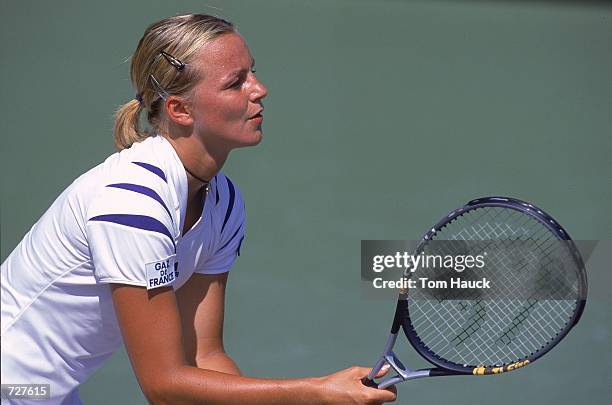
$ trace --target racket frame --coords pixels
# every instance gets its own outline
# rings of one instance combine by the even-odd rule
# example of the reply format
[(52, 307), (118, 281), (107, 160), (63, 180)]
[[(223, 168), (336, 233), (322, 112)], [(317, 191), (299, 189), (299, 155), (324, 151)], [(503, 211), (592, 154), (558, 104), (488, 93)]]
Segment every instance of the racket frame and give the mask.
[[(452, 211), (429, 230), (422, 238), (415, 251), (419, 252), (440, 230), (460, 216), (472, 210), (487, 207), (500, 207), (512, 209), (531, 216), (544, 225), (559, 239), (567, 242), (571, 254), (576, 263), (579, 270), (579, 297), (585, 297), (578, 300), (576, 309), (572, 317), (567, 323), (564, 329), (557, 334), (545, 347), (528, 356), (523, 360), (497, 367), (472, 366), (462, 365), (448, 361), (438, 356), (423, 344), (413, 327), (409, 314), (406, 290), (400, 290), (391, 331), (382, 354), (368, 375), (362, 380), (364, 384), (376, 388), (383, 389), (401, 382), (420, 378), (429, 377), (457, 375), (484, 375), (497, 374), (514, 370), (531, 363), (551, 350), (578, 322), (583, 312), (586, 303), (587, 283), (585, 266), (577, 247), (562, 226), (549, 215), (537, 207), (524, 201), (509, 197), (492, 196), (475, 199), (470, 201), (462, 207)], [(425, 369), (410, 369), (405, 366), (393, 351), (398, 335), (400, 327), (415, 350), (426, 360), (437, 367)], [(376, 375), (385, 364), (389, 364), (397, 374), (378, 383), (374, 379)]]

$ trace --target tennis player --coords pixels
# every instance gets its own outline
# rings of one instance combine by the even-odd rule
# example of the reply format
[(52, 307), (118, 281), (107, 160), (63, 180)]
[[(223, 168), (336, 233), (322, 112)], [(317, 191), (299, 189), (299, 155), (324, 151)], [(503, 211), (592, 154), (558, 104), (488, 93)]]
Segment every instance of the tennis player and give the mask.
[[(78, 387), (124, 342), (142, 391), (149, 401), (156, 404), (202, 403), (213, 404), (378, 403), (396, 400), (395, 391), (368, 388), (359, 381), (370, 369), (356, 366), (327, 376), (301, 379), (260, 379), (244, 377), (223, 348), (224, 295), (229, 270), (240, 251), (245, 231), (244, 205), (238, 188), (220, 170), (232, 149), (259, 144), (262, 138), (262, 101), (268, 90), (254, 76), (254, 62), (245, 41), (230, 22), (201, 13), (167, 18), (149, 26), (140, 41), (131, 61), (131, 78), (138, 95), (118, 110), (115, 125), (115, 142), (119, 151), (75, 180), (39, 219), (1, 266), (1, 375), (3, 384), (50, 384), (50, 404), (79, 404)], [(149, 130), (142, 130), (138, 120), (145, 111)], [(29, 403), (24, 398), (8, 400), (12, 403)]]

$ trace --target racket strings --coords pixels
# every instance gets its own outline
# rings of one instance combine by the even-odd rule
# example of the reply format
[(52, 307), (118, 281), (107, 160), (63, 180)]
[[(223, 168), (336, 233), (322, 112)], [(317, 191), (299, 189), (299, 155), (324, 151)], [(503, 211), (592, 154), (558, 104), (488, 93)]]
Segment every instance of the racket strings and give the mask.
[(459, 274), (452, 270), (436, 268), (418, 269), (418, 276), (442, 281), (459, 276), (463, 279), (490, 277), (500, 286), (499, 297), (483, 297), (481, 292), (447, 289), (420, 289), (410, 290), (408, 297), (409, 314), (415, 331), (422, 343), (438, 357), (462, 365), (482, 365), (499, 366), (521, 360), (542, 349), (564, 329), (576, 310), (578, 295), (577, 272), (571, 267), (574, 262), (567, 246), (560, 242), (542, 223), (530, 216), (515, 210), (498, 207), (487, 207), (469, 211), (440, 229), (433, 239), (446, 241), (442, 244), (428, 243), (423, 248), (424, 254), (476, 255), (486, 251), (495, 253), (487, 256), (486, 273), (469, 270), (469, 274)]

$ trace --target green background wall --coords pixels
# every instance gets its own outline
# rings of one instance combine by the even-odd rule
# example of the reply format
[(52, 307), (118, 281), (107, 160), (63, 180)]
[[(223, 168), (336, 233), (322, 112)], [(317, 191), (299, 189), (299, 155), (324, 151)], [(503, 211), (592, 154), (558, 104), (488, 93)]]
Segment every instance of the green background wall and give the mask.
[[(248, 376), (291, 377), (318, 375), (356, 364), (371, 365), (382, 348), (393, 311), (392, 302), (363, 300), (359, 287), (359, 252), (361, 239), (414, 239), (446, 212), (474, 197), (495, 194), (510, 195), (536, 203), (558, 219), (575, 239), (612, 239), (612, 139), (612, 8), (606, 2), (502, 1), (180, 1), (1, 1), (0, 133), (2, 137), (1, 253), (2, 261), (71, 180), (112, 154), (112, 112), (135, 95), (129, 80), (129, 58), (148, 23), (172, 15), (198, 11), (219, 14), (235, 22), (248, 41), (257, 62), (258, 77), (269, 87), (264, 123), (265, 139), (257, 148), (234, 151), (224, 170), (241, 187), (248, 209), (248, 229), (242, 254), (230, 277), (226, 322), (226, 347)], [(486, 400), (508, 405), (524, 398), (531, 402), (563, 404), (610, 402), (612, 391), (608, 363), (612, 362), (612, 301), (596, 297), (589, 302), (580, 325), (545, 359), (516, 373), (493, 377), (432, 379), (404, 383), (399, 389), (399, 403), (472, 403)], [(80, 389), (85, 404), (130, 403), (144, 402), (124, 351), (119, 352)], [(427, 366), (403, 340), (397, 352), (411, 366)], [(590, 269), (591, 283), (609, 286), (608, 268)]]

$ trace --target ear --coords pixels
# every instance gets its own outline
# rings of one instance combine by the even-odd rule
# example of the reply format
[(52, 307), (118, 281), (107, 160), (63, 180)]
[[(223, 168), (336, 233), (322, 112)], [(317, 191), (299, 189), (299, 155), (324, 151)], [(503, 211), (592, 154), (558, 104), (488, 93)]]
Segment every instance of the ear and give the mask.
[(168, 96), (164, 103), (165, 105), (167, 114), (170, 120), (180, 125), (189, 126), (193, 124), (192, 108), (190, 103), (180, 97), (171, 95), (172, 96)]

